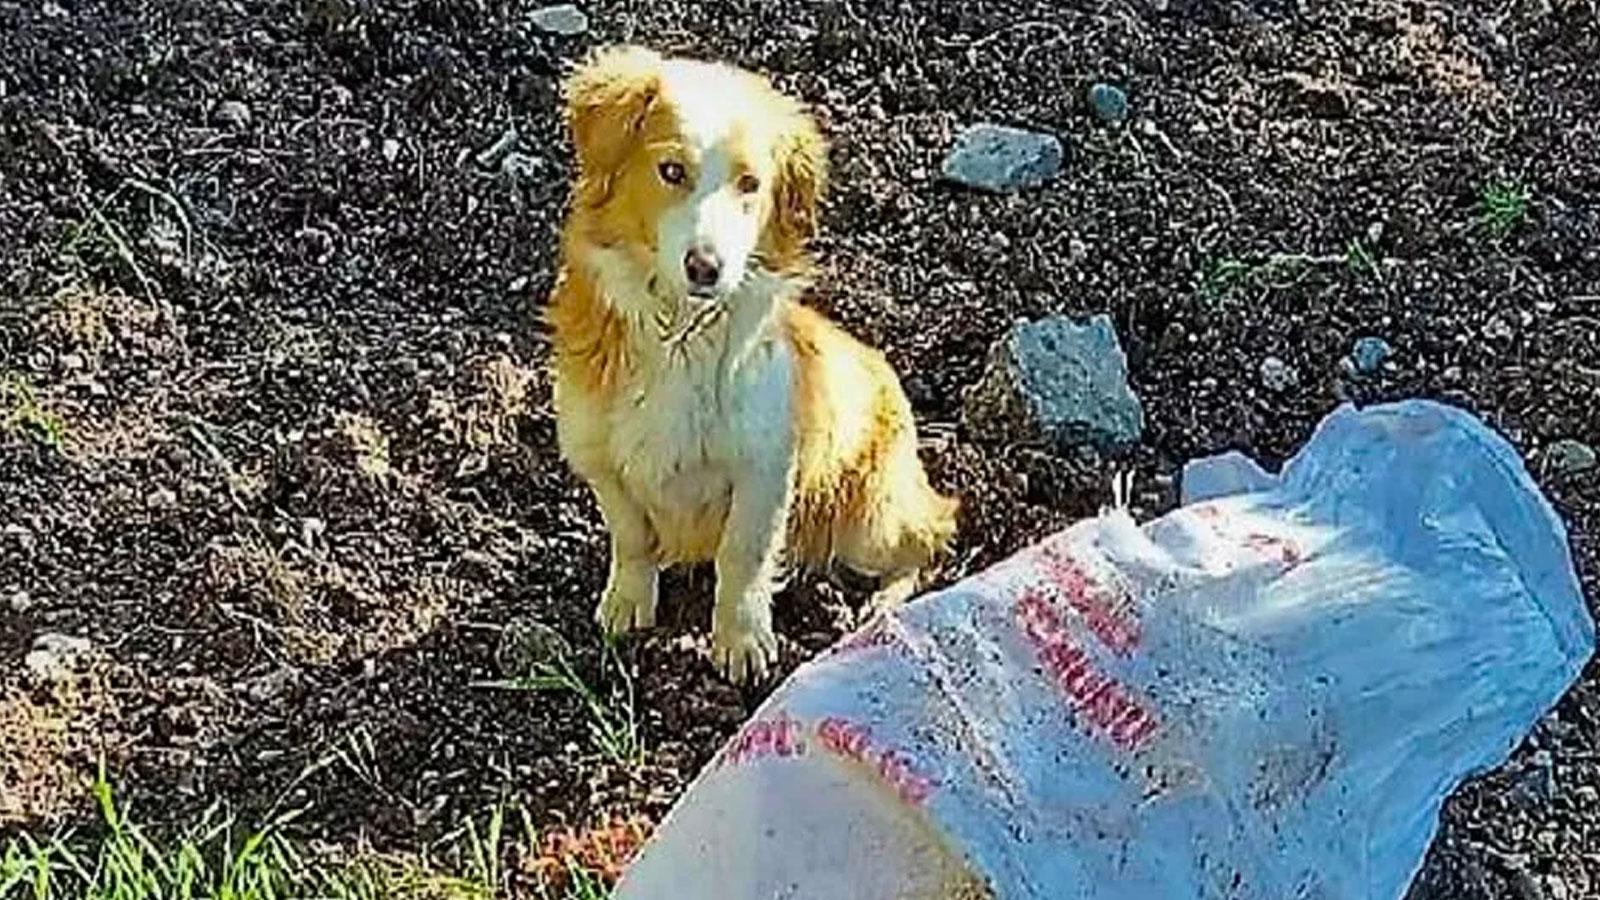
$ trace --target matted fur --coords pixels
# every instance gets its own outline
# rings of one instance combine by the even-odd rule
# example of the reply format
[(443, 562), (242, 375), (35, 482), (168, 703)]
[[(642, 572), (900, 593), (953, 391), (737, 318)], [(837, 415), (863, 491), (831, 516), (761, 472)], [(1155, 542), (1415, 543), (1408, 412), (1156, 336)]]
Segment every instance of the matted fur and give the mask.
[[(659, 566), (714, 559), (719, 577), (712, 632), (715, 661), (735, 680), (762, 675), (776, 654), (769, 616), (772, 582), (782, 556), (815, 567), (839, 561), (886, 581), (885, 594), (902, 597), (954, 533), (957, 503), (933, 491), (919, 462), (913, 412), (885, 358), (798, 301), (813, 271), (809, 250), (826, 181), (826, 147), (813, 119), (761, 77), (731, 67), (662, 58), (646, 49), (602, 50), (568, 79), (566, 97), (579, 170), (561, 245), (560, 271), (549, 305), (558, 429), (563, 456), (594, 489), (611, 535), (611, 573), (596, 616), (612, 632), (653, 624)], [(749, 222), (759, 229), (734, 281), (711, 300), (699, 303), (679, 288), (668, 245), (680, 220), (711, 243)]]

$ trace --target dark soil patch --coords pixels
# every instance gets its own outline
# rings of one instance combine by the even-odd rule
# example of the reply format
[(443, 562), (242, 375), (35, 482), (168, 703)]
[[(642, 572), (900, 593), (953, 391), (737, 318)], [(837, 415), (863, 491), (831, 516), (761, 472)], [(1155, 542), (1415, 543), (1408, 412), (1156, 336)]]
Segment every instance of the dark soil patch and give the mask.
[[(936, 480), (967, 500), (955, 576), (998, 559), (1103, 503), (1114, 466), (1138, 470), (1142, 515), (1168, 509), (1183, 460), (1229, 447), (1279, 460), (1338, 402), (1429, 395), (1475, 410), (1521, 446), (1566, 518), (1590, 595), (1600, 574), (1600, 477), (1544, 473), (1542, 450), (1560, 437), (1600, 443), (1600, 28), (1593, 3), (1574, 0), (1433, 3), (1126, 0), (1104, 4), (747, 2), (587, 4), (595, 34), (569, 39), (539, 33), (517, 2), (0, 2), (0, 373), (29, 386), (49, 421), (14, 421), (0, 437), (0, 657), (16, 661), (44, 631), (89, 637), (112, 661), (97, 709), (117, 711), (89, 740), (70, 740), (4, 766), (38, 798), (12, 827), (74, 814), (59, 773), (103, 751), (149, 815), (180, 815), (223, 793), (255, 809), (310, 804), (301, 824), (321, 838), (413, 848), (505, 795), (526, 802), (541, 822), (664, 809), (756, 700), (720, 683), (699, 654), (709, 578), (691, 574), (669, 582), (669, 627), (630, 650), (649, 762), (637, 771), (598, 761), (576, 699), (474, 687), (504, 674), (503, 634), (515, 622), (556, 628), (594, 683), (611, 687), (589, 620), (605, 567), (599, 514), (556, 456), (538, 319), (569, 170), (554, 97), (563, 69), (595, 42), (628, 39), (761, 68), (816, 105), (834, 144), (836, 189), (827, 214), (821, 305), (892, 356), (926, 428)], [(1600, 701), (1593, 670), (1504, 769), (1458, 792), (1414, 898), (1590, 897), (1600, 891)], [(976, 380), (987, 344), (1017, 316), (1099, 311), (1117, 321), (1150, 422), (1144, 445), (1124, 461), (1073, 460), (972, 442), (958, 426), (961, 389)], [(1053, 130), (1070, 146), (1064, 177), (1023, 197), (971, 196), (934, 180), (954, 130), (980, 119)], [(785, 594), (779, 621), (790, 666), (837, 636), (858, 591), (809, 580)], [(1531, 190), (1530, 216), (1499, 241), (1477, 224), (1479, 190), (1500, 178)], [(1124, 129), (1096, 125), (1082, 97), (1100, 79), (1127, 87), (1135, 116)], [(1382, 334), (1397, 351), (1381, 378), (1354, 381), (1340, 362), (1362, 334)], [(1258, 368), (1270, 354), (1294, 367), (1299, 386), (1279, 394), (1263, 388)], [(45, 703), (10, 665), (0, 668), (0, 697)], [(512, 156), (481, 157), (512, 126)]]

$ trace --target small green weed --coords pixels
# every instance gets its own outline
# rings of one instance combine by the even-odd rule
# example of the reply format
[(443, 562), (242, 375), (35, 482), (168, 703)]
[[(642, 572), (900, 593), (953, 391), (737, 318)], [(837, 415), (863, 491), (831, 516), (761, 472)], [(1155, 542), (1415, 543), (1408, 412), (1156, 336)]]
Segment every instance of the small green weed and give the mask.
[(22, 376), (8, 373), (0, 373), (0, 432), (32, 436), (58, 451), (64, 447), (67, 436), (67, 428), (63, 419), (40, 402), (32, 383)]
[(621, 691), (613, 690), (608, 697), (603, 697), (576, 673), (566, 655), (558, 652), (553, 659), (535, 663), (531, 672), (521, 677), (506, 680), (478, 683), (477, 687), (542, 692), (571, 693), (581, 700), (588, 716), (591, 740), (597, 750), (612, 762), (631, 767), (642, 763), (645, 749), (638, 727), (633, 682), (613, 646), (608, 645), (606, 656), (614, 665), (622, 683)]
[(1201, 273), (1201, 292), (1212, 299), (1222, 299), (1246, 290), (1262, 291), (1288, 287), (1299, 281), (1308, 266), (1305, 257), (1289, 254), (1275, 254), (1253, 261), (1233, 257), (1219, 257), (1210, 261)]
[(1346, 245), (1345, 262), (1348, 268), (1353, 272), (1359, 274), (1376, 276), (1381, 274), (1377, 257), (1362, 238), (1356, 237), (1349, 240)]
[(1477, 227), (1494, 240), (1502, 240), (1527, 221), (1532, 197), (1531, 192), (1517, 182), (1507, 179), (1497, 179), (1485, 185), (1480, 191)]
[(1209, 296), (1218, 297), (1224, 296), (1248, 282), (1252, 276), (1255, 267), (1242, 260), (1230, 257), (1213, 259), (1205, 268), (1201, 277), (1201, 287), (1203, 292)]
[(562, 889), (563, 894), (558, 900), (607, 900), (611, 896), (610, 892), (596, 875), (575, 862), (569, 862), (567, 866), (567, 879)]

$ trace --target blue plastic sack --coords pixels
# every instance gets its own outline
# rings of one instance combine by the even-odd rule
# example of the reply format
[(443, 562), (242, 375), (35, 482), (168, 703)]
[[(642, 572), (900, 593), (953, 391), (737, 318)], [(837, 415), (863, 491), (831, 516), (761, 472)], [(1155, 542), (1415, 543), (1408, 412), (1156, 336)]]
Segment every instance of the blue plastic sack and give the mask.
[(1278, 477), (1233, 453), (1186, 467), (1183, 508), (1140, 528), (1117, 509), (1074, 526), (986, 572), (883, 617), (792, 675), (698, 778), (623, 880), (618, 898), (997, 898), (1131, 900), (1138, 898), (1395, 898), (1403, 895), (1433, 835), (1444, 796), (1466, 776), (1501, 763), (1575, 678), (1594, 650), (1594, 628), (1575, 577), (1563, 527), (1510, 446), (1466, 412), (1415, 401), (1331, 415)]

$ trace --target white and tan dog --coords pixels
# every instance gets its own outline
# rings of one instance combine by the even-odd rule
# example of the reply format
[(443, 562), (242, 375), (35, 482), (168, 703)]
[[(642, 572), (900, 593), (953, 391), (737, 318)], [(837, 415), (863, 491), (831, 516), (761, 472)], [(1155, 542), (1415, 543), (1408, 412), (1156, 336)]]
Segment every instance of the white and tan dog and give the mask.
[(932, 490), (919, 460), (914, 420), (896, 376), (883, 357), (798, 301), (813, 269), (807, 245), (815, 233), (826, 168), (826, 145), (808, 113), (757, 75), (722, 65), (665, 58), (641, 48), (600, 51), (566, 85), (567, 113), (577, 156), (577, 179), (561, 245), (560, 273), (546, 312), (553, 336), (554, 392), (561, 452), (593, 489), (611, 535), (610, 573), (596, 616), (611, 634), (653, 624), (661, 566), (714, 559), (717, 579), (711, 643), (716, 664), (735, 682), (763, 676), (777, 654), (769, 606), (783, 556), (817, 567), (836, 560), (883, 581), (882, 601), (902, 599), (954, 533), (957, 502)]

